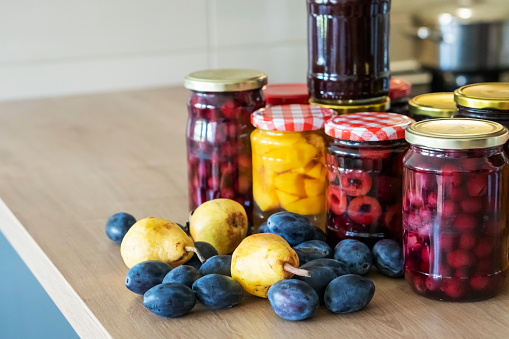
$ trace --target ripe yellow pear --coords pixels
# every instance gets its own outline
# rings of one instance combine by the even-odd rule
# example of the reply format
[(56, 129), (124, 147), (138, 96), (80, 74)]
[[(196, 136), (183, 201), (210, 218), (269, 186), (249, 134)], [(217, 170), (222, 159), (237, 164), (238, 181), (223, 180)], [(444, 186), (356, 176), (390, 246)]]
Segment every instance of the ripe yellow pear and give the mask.
[(215, 248), (220, 255), (231, 254), (245, 237), (248, 229), (248, 222), (246, 213), (244, 207), (236, 201), (228, 199), (215, 199), (202, 203), (193, 213), (189, 222), (189, 231), (194, 241), (201, 241), (209, 243)]
[(121, 255), (126, 265), (130, 268), (136, 264), (143, 261), (152, 260), (162, 261), (174, 267), (178, 266), (186, 262), (192, 257), (195, 250), (193, 240), (175, 223), (164, 219), (149, 217), (137, 221), (129, 230), (124, 237), (121, 243)]
[(231, 276), (240, 283), (246, 292), (261, 297), (267, 298), (269, 288), (279, 280), (292, 278), (294, 274), (309, 276), (309, 271), (298, 269), (299, 263), (298, 255), (284, 239), (278, 235), (266, 233), (252, 235), (244, 239), (234, 252), (232, 256), (231, 271)]

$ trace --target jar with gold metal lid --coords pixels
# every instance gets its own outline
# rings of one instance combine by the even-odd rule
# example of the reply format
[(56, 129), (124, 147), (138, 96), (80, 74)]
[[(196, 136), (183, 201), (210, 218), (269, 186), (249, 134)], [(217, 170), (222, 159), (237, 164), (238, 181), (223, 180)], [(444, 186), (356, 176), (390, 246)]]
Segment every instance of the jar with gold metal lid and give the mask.
[(241, 69), (216, 69), (194, 72), (185, 77), (185, 87), (192, 91), (188, 102), (187, 141), (189, 205), (191, 211), (206, 201), (219, 198), (233, 199), (244, 206), (250, 222), (252, 221), (252, 175), (250, 135), (253, 129), (250, 120), (251, 113), (265, 106), (265, 99), (261, 88), (267, 83), (267, 75), (257, 70)]
[(403, 191), (403, 233), (404, 267), (406, 280), (417, 293), (433, 299), (456, 301), (471, 301), (489, 298), (497, 294), (503, 286), (508, 269), (508, 189), (509, 172), (508, 159), (501, 146), (508, 140), (508, 129), (500, 124), (486, 120), (445, 118), (421, 121), (411, 125), (406, 131), (406, 139), (411, 145), (404, 158)]
[[(454, 92), (454, 98), (458, 109), (454, 116), (455, 117), (471, 118), (484, 119), (497, 122), (509, 128), (509, 83), (500, 82), (498, 83), (480, 83), (463, 86)], [(506, 152), (509, 151), (509, 145), (505, 145)]]
[(414, 120), (419, 121), (438, 118), (451, 118), (456, 111), (456, 104), (454, 100), (454, 94), (451, 92), (440, 92), (436, 93), (429, 93), (416, 96), (409, 101), (409, 114)]

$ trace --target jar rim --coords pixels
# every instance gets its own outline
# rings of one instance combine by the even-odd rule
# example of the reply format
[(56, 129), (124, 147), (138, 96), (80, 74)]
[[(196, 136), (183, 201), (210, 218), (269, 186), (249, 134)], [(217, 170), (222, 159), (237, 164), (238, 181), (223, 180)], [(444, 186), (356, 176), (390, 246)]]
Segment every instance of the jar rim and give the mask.
[(260, 89), (267, 84), (267, 74), (257, 70), (249, 69), (209, 69), (194, 72), (187, 75), (184, 80), (184, 84), (185, 88), (196, 91), (205, 92), (231, 92), (251, 90), (256, 89)]

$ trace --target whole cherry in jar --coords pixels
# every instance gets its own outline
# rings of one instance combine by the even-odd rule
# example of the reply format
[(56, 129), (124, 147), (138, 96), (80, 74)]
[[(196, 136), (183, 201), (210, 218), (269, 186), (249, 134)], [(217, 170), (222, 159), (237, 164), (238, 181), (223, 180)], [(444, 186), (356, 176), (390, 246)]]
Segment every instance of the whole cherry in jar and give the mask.
[(417, 122), (407, 129), (406, 139), (412, 145), (404, 158), (403, 203), (403, 233), (404, 269), (406, 279), (416, 293), (430, 298), (453, 301), (471, 301), (485, 299), (496, 295), (503, 285), (508, 270), (508, 208), (508, 186), (509, 174), (508, 159), (502, 148), (508, 137), (507, 128), (497, 123), (485, 120), (444, 118)]
[(348, 238), (358, 239), (371, 246), (380, 239), (387, 238), (401, 241), (402, 225), (401, 219), (402, 201), (402, 159), (409, 146), (405, 139), (405, 128), (415, 121), (401, 114), (378, 112), (361, 112), (336, 116), (325, 125), (325, 132), (328, 136), (326, 161), (328, 183), (327, 194), (327, 219), (326, 232), (329, 243), (334, 245), (341, 240)]
[(252, 221), (252, 173), (250, 135), (253, 129), (250, 120), (251, 113), (265, 106), (265, 101), (262, 88), (267, 82), (267, 75), (259, 71), (246, 69), (216, 69), (194, 72), (185, 77), (185, 87), (192, 91), (188, 102), (187, 141), (189, 207), (192, 211), (201, 204), (206, 201), (218, 198), (226, 198), (235, 200), (244, 206), (250, 222)]

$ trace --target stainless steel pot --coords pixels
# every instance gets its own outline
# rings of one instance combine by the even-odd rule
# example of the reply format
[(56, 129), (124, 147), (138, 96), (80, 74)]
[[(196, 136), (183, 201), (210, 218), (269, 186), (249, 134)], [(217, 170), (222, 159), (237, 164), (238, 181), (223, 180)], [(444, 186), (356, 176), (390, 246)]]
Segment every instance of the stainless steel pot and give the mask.
[(443, 1), (432, 4), (428, 4), (412, 13), (412, 20), (414, 27), (413, 35), (416, 41), (414, 48), (417, 60), (425, 67), (443, 71), (459, 71), (463, 72), (489, 70), (504, 70), (509, 69), (509, 0), (461, 0), (448, 2)]

